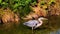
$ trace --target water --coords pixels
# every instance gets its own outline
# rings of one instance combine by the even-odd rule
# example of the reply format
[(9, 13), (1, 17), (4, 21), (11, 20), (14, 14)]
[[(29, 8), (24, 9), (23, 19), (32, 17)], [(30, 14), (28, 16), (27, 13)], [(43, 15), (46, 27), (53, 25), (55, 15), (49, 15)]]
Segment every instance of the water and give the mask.
[(50, 23), (52, 24), (53, 28), (55, 28), (55, 30), (50, 32), (49, 34), (60, 34), (60, 24), (59, 26), (60, 22), (60, 16), (55, 16), (51, 17)]
[(58, 31), (53, 31), (49, 33), (51, 34), (60, 34), (60, 29), (56, 30)]
[[(48, 24), (44, 24), (39, 28), (35, 30), (34, 30), (33, 34), (60, 34), (60, 16), (55, 17), (57, 16), (52, 16), (54, 17), (50, 17), (49, 22)], [(1, 30), (0, 28), (0, 33), (3, 34), (32, 34), (32, 29), (26, 26), (25, 26), (21, 23), (19, 27), (15, 27), (11, 29), (5, 30)]]

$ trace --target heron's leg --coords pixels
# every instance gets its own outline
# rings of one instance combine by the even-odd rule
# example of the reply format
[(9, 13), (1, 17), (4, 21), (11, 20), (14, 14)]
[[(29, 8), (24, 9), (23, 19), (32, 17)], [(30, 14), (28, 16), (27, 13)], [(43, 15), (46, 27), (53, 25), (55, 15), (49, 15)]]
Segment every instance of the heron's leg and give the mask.
[(33, 26), (32, 28), (32, 34), (33, 34)]

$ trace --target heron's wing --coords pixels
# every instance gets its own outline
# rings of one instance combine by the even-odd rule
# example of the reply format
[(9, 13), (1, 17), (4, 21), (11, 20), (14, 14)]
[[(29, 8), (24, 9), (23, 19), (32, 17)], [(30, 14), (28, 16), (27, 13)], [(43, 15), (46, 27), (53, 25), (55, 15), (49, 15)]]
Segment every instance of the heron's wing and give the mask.
[(33, 27), (39, 22), (35, 20), (30, 20), (30, 21), (23, 23), (25, 25), (31, 27)]
[(34, 28), (35, 29), (41, 26), (43, 24), (41, 22), (37, 24)]

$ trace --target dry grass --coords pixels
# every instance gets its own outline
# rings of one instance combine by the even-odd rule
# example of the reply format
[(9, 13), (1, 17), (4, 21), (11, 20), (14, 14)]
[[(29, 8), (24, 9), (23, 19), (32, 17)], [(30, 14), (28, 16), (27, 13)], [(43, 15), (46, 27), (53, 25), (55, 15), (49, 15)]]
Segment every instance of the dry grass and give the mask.
[(2, 22), (4, 27), (5, 25), (6, 27), (4, 28), (11, 28), (15, 23), (15, 25), (19, 25), (20, 22), (19, 21), (20, 19), (18, 15), (13, 12), (8, 8), (4, 10), (2, 9), (0, 9), (0, 18), (1, 16), (0, 20), (2, 20), (1, 24)]

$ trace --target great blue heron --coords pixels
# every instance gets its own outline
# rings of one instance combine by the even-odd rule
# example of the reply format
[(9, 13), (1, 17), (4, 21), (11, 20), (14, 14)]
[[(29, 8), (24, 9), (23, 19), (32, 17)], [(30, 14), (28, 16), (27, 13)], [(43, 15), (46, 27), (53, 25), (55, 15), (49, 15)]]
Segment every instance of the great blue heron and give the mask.
[(41, 17), (39, 18), (37, 19), (39, 20), (29, 20), (28, 22), (22, 23), (25, 25), (29, 27), (32, 27), (32, 32), (33, 30), (34, 29), (35, 29), (39, 27), (43, 24), (43, 21), (41, 20), (46, 20), (46, 18)]

